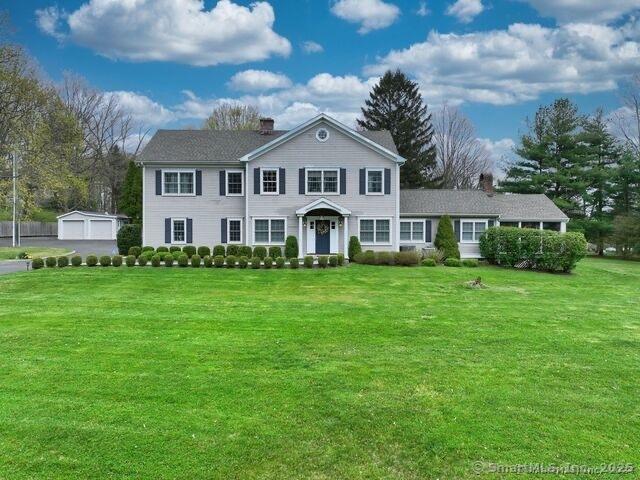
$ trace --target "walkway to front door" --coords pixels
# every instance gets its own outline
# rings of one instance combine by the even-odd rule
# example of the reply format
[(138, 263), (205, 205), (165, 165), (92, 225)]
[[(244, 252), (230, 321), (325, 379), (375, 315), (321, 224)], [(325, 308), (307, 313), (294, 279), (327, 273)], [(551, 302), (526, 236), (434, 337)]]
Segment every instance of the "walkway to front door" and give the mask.
[(331, 224), (330, 220), (316, 220), (315, 237), (315, 254), (329, 254), (331, 245), (330, 244), (330, 240)]

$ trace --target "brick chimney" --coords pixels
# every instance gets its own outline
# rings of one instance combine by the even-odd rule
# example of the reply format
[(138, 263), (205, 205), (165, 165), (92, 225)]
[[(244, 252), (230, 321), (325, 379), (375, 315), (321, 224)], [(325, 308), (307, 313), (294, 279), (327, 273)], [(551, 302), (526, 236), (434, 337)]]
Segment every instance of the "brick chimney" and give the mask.
[(274, 128), (274, 119), (272, 118), (264, 117), (259, 119), (260, 125), (259, 132), (263, 135), (269, 135), (273, 132)]
[(486, 193), (491, 196), (491, 195), (495, 194), (495, 190), (493, 182), (493, 174), (490, 172), (487, 172), (480, 174), (479, 181), (479, 185), (481, 190), (482, 190)]

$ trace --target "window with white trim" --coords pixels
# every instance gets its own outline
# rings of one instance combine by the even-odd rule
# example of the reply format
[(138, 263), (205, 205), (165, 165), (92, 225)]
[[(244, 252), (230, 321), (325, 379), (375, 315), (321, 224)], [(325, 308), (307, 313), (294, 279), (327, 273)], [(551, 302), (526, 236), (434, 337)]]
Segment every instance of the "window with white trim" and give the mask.
[(400, 240), (404, 242), (417, 242), (424, 243), (424, 236), (425, 224), (424, 220), (402, 220), (400, 223)]
[(359, 219), (359, 232), (360, 242), (364, 244), (391, 244), (391, 228), (390, 230), (391, 223), (390, 219)]
[(230, 170), (226, 172), (226, 194), (229, 196), (242, 196), (244, 192), (243, 191), (243, 183), (244, 172), (241, 170)]
[(278, 194), (279, 176), (279, 169), (275, 168), (262, 168), (261, 171), (261, 194)]
[(285, 240), (286, 220), (283, 218), (266, 218), (262, 219), (254, 219), (253, 227), (254, 244), (262, 245), (279, 244), (284, 244)]
[(383, 185), (384, 169), (366, 169), (366, 195), (375, 194), (383, 194)]
[(229, 244), (238, 243), (242, 242), (242, 219), (228, 219), (227, 224), (227, 240)]
[(309, 194), (337, 194), (339, 190), (339, 173), (338, 169), (306, 169), (307, 180), (306, 184), (307, 188), (306, 193)]
[(171, 234), (172, 244), (182, 244), (186, 243), (186, 219), (182, 218), (176, 218), (171, 220), (171, 228), (172, 226)]
[(487, 228), (487, 221), (461, 221), (461, 238), (462, 242), (473, 243), (479, 242), (480, 238)]
[(163, 171), (163, 195), (194, 195), (195, 191), (195, 171)]

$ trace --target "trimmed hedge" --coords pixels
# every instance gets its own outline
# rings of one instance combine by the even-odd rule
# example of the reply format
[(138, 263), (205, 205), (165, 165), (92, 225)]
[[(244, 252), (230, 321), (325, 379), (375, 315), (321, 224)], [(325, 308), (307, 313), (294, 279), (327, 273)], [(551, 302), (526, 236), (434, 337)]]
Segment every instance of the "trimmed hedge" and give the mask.
[(312, 256), (305, 256), (303, 262), (305, 268), (313, 268), (314, 260)]
[(247, 245), (243, 246), (240, 246), (239, 249), (239, 256), (245, 256), (243, 257), (251, 258), (252, 256), (252, 248), (249, 246), (245, 246)]
[(68, 257), (64, 256), (61, 256), (57, 258), (57, 266), (61, 268), (67, 267), (69, 265), (69, 261)]
[(152, 251), (146, 250), (148, 251), (143, 251), (139, 257), (137, 258), (144, 257), (147, 262), (149, 262), (153, 256), (153, 255), (157, 254), (153, 251)]
[(252, 257), (250, 260), (250, 265), (252, 269), (259, 269), (261, 265), (261, 259), (258, 257)]
[(197, 248), (197, 254), (202, 258), (206, 257), (211, 255), (211, 249), (207, 246), (201, 246)]
[(340, 253), (336, 254), (338, 266), (343, 266), (344, 264), (344, 258), (345, 260), (344, 254)]
[(297, 258), (299, 253), (299, 250), (297, 237), (291, 235), (287, 237), (285, 243), (285, 248), (284, 255), (286, 259)]
[(48, 257), (46, 257), (45, 262), (46, 267), (51, 268), (56, 267), (57, 265), (57, 258), (52, 256)]
[(142, 252), (146, 252), (148, 251), (153, 252), (155, 251), (154, 247), (150, 246), (143, 246), (141, 250)]
[(161, 246), (156, 249), (156, 253), (164, 253), (169, 252), (169, 251), (168, 247), (164, 246)]
[(570, 272), (587, 253), (587, 243), (583, 234), (576, 232), (561, 233), (552, 231), (510, 227), (490, 227), (480, 239), (480, 249), (482, 256), (492, 263), (509, 267), (516, 266), (529, 269), (553, 272)]
[(396, 265), (403, 266), (415, 266), (419, 265), (421, 257), (419, 253), (415, 251), (401, 251), (395, 253), (395, 261)]
[(170, 253), (165, 253), (163, 259), (165, 267), (172, 267), (174, 262), (174, 258), (172, 254)]
[(263, 259), (263, 264), (265, 269), (269, 269), (272, 267), (273, 263), (273, 258), (268, 256)]
[(44, 267), (44, 261), (43, 259), (39, 257), (34, 257), (31, 263), (31, 265), (32, 269), (36, 270)]
[(112, 257), (112, 261), (111, 262), (113, 267), (119, 267), (122, 265), (123, 259), (121, 255), (116, 255)]
[(208, 256), (203, 257), (203, 264), (205, 268), (211, 268), (213, 265), (213, 260), (211, 256), (210, 255), (206, 255)]
[(237, 257), (234, 255), (228, 255), (225, 260), (226, 266), (228, 268), (235, 268), (237, 263)]
[(178, 252), (182, 252), (182, 248), (178, 246), (170, 246), (169, 248), (169, 252), (172, 253)]
[(120, 255), (124, 255), (128, 254), (130, 248), (134, 246), (141, 246), (142, 240), (141, 226), (137, 224), (125, 224), (117, 231), (117, 247)]
[(438, 227), (434, 243), (435, 247), (443, 252), (444, 258), (460, 258), (460, 254), (457, 241), (450, 217), (446, 214), (439, 218)]
[(422, 261), (422, 266), (429, 267), (434, 267), (437, 265), (436, 261), (432, 258), (427, 258)]
[(479, 264), (477, 259), (464, 259), (463, 261), (462, 259), (462, 265), (465, 267), (472, 268), (476, 268), (480, 265)]
[(151, 263), (152, 267), (159, 267), (161, 266), (162, 258), (160, 254), (154, 254), (151, 259)]
[(197, 254), (194, 254), (191, 258), (191, 266), (194, 268), (199, 268), (201, 264), (201, 256)]
[(74, 255), (71, 259), (71, 265), (74, 267), (78, 267), (82, 265), (82, 257), (79, 255)]
[(224, 262), (225, 260), (224, 256), (220, 255), (217, 255), (213, 257), (213, 261), (214, 265), (216, 268), (220, 268), (224, 266)]
[(274, 259), (282, 256), (282, 251), (281, 247), (277, 246), (270, 246), (268, 249), (268, 256)]
[(326, 268), (328, 264), (328, 256), (322, 255), (320, 256), (318, 256), (318, 266), (321, 268)]
[(351, 236), (349, 240), (348, 249), (349, 258), (352, 262), (356, 256), (357, 255), (363, 252), (362, 251), (361, 245), (357, 236)]
[(226, 248), (226, 255), (229, 256), (233, 256), (238, 257), (240, 253), (240, 247), (239, 245), (235, 245), (231, 244), (233, 245), (228, 245)]
[(102, 267), (107, 267), (111, 265), (111, 257), (106, 255), (100, 257), (99, 262)]
[(148, 258), (146, 255), (141, 255), (137, 260), (139, 266), (144, 267), (150, 261), (153, 256)]
[(299, 267), (299, 259), (296, 257), (289, 259), (289, 265), (291, 269), (298, 269)]
[(189, 263), (189, 258), (187, 254), (185, 253), (181, 253), (177, 259), (177, 263), (179, 267), (187, 267)]
[(449, 257), (445, 259), (444, 264), (447, 267), (460, 267), (462, 266), (462, 262), (457, 258), (453, 257)]
[(357, 263), (372, 265), (384, 265), (391, 266), (395, 265), (404, 266), (417, 266), (420, 262), (420, 254), (414, 251), (409, 251), (395, 252), (385, 251), (375, 252), (371, 250), (368, 250), (357, 255), (353, 260)]
[(127, 267), (131, 267), (135, 266), (136, 262), (136, 257), (133, 255), (128, 255), (125, 259), (125, 263)]
[(278, 269), (284, 268), (285, 264), (285, 258), (280, 256), (275, 259), (275, 264)]
[(194, 255), (196, 254), (197, 250), (195, 246), (191, 245), (187, 245), (182, 248), (182, 252), (186, 254), (187, 255), (189, 259)]
[(88, 255), (86, 258), (86, 262), (87, 266), (91, 267), (95, 267), (98, 263), (98, 259), (97, 256), (93, 255)]
[(128, 251), (128, 255), (129, 255), (133, 256), (137, 258), (142, 252), (142, 251), (141, 247), (137, 246), (131, 246)]
[(263, 259), (267, 256), (267, 251), (266, 247), (262, 246), (256, 246), (253, 250), (253, 256), (256, 257)]
[(333, 267), (337, 267), (338, 265), (338, 260), (337, 256), (333, 255), (331, 256), (329, 256), (329, 266)]
[(223, 245), (215, 245), (213, 249), (212, 254), (214, 257), (218, 256), (222, 256), (224, 257), (226, 253), (225, 248)]
[(246, 256), (241, 256), (238, 261), (238, 264), (239, 268), (244, 269), (246, 269), (248, 265), (249, 261), (248, 257)]
[(183, 255), (187, 255), (180, 250), (178, 250), (176, 251), (170, 252), (170, 253), (173, 258), (174, 262), (178, 262), (178, 259)]

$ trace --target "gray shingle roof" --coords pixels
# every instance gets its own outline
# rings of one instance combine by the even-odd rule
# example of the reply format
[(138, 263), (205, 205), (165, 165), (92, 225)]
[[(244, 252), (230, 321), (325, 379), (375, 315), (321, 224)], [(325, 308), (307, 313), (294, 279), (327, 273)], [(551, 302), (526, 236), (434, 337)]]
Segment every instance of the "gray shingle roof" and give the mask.
[[(275, 130), (269, 135), (263, 135), (256, 131), (169, 130), (158, 130), (143, 150), (138, 158), (140, 162), (167, 163), (188, 163), (192, 162), (217, 163), (234, 163), (239, 162), (239, 158), (282, 135), (287, 132), (283, 130)], [(398, 153), (389, 131), (364, 131), (359, 133), (374, 142), (394, 153)]]
[(427, 216), (439, 216), (445, 214), (453, 216), (497, 216), (503, 221), (511, 220), (554, 221), (569, 220), (566, 216), (549, 198), (542, 194), (495, 194), (491, 196), (480, 190), (447, 190), (425, 189), (410, 189), (400, 191), (400, 214), (413, 214)]

